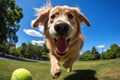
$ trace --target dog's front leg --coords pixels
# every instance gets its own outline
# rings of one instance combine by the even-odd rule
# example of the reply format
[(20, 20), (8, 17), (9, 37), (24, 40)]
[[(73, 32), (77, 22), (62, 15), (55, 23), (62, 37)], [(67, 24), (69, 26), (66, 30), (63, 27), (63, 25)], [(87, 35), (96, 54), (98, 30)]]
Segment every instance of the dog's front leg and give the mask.
[(53, 78), (58, 78), (60, 76), (61, 72), (61, 70), (59, 62), (59, 58), (54, 55), (55, 54), (50, 54), (50, 58), (51, 66), (51, 74)]
[(66, 61), (65, 61), (63, 65), (63, 67), (67, 69), (67, 72), (71, 72), (72, 70), (72, 66), (75, 60), (70, 59)]

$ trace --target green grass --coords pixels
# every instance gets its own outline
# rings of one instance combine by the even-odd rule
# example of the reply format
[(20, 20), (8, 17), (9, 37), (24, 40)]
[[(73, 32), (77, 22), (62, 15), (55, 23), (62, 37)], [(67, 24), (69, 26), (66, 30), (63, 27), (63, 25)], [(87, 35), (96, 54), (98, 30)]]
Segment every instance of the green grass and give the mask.
[[(107, 60), (91, 61), (79, 61), (75, 62), (75, 64), (73, 66), (73, 71), (69, 73), (62, 67), (62, 71), (61, 76), (56, 80), (120, 80), (120, 59), (114, 59), (112, 60)], [(48, 62), (31, 62), (19, 61), (4, 59), (0, 59), (0, 80), (10, 80), (11, 75), (14, 70), (18, 68), (25, 68), (29, 70), (32, 74), (33, 80), (52, 80), (52, 78), (50, 74), (50, 63)]]

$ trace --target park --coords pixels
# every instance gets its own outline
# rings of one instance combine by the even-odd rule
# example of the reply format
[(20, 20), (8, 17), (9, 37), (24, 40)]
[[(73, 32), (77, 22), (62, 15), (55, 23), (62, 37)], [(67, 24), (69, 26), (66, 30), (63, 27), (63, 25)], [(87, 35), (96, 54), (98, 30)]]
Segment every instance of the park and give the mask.
[[(62, 69), (61, 76), (56, 80), (120, 80), (120, 53), (119, 22), (119, 15), (118, 6), (119, 0), (118, 2), (112, 1), (108, 2), (103, 0), (99, 1), (92, 2), (88, 2), (80, 0), (79, 2), (77, 1), (78, 0), (69, 2), (69, 0), (62, 2), (62, 0), (56, 0), (58, 1), (51, 0), (52, 3), (53, 1), (53, 5), (61, 5), (76, 6), (76, 4), (81, 7), (81, 9), (86, 15), (89, 19), (92, 25), (89, 29), (83, 26), (86, 26), (84, 25), (81, 26), (82, 33), (85, 37), (85, 42), (84, 46), (79, 53), (79, 57), (73, 65), (73, 69), (71, 72), (67, 72), (65, 68), (63, 66), (63, 62), (60, 62), (60, 66)], [(13, 72), (17, 69), (20, 68), (24, 68), (28, 70), (29, 70), (32, 75), (32, 80), (53, 80), (50, 73), (50, 66), (51, 66), (50, 62), (49, 51), (46, 45), (46, 41), (45, 41), (43, 33), (44, 33), (43, 29), (43, 25), (39, 25), (38, 29), (33, 29), (30, 24), (34, 21), (35, 17), (34, 9), (37, 10), (39, 9), (33, 7), (41, 7), (45, 0), (38, 1), (22, 0), (0, 0), (0, 80), (10, 80)], [(108, 19), (108, 17), (110, 18), (112, 19)], [(110, 10), (113, 9), (113, 13), (112, 10)], [(27, 5), (25, 4), (28, 3)], [(113, 5), (112, 7), (110, 6)]]

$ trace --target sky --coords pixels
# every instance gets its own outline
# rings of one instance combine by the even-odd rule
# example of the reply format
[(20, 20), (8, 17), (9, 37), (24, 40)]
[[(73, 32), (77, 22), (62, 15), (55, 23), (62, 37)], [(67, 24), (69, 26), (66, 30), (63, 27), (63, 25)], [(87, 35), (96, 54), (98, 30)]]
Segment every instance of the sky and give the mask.
[[(114, 43), (120, 45), (120, 9), (120, 0), (51, 0), (52, 5), (55, 6), (59, 5), (61, 6), (66, 5), (72, 7), (76, 7), (80, 8), (80, 11), (86, 16), (89, 21), (91, 25), (91, 27), (87, 27), (85, 24), (81, 24), (81, 27), (82, 33), (85, 37), (85, 43), (83, 48), (81, 52), (83, 52), (87, 50), (91, 50), (93, 46), (96, 47), (99, 51), (103, 50), (100, 48), (102, 48), (105, 50), (109, 49), (110, 45)], [(24, 16), (21, 20), (19, 24), (20, 24), (20, 27), (18, 32), (17, 33), (17, 37), (18, 35), (19, 39), (18, 43), (15, 44), (18, 46), (20, 46), (22, 42), (35, 44), (37, 43), (38, 45), (42, 45), (43, 42), (44, 44), (43, 31), (44, 26), (40, 26), (37, 28), (32, 28), (31, 23), (31, 21), (35, 19), (36, 18), (35, 13), (35, 12), (34, 8), (38, 8), (43, 7), (47, 0), (16, 0), (17, 5), (23, 9), (23, 12)]]

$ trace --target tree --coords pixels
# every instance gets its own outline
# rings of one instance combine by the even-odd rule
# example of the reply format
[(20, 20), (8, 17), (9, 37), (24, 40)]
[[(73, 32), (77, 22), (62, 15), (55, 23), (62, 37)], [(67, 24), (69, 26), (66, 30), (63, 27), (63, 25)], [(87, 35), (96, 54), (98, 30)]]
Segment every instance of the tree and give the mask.
[(16, 48), (16, 53), (15, 54), (20, 57), (22, 56), (21, 51), (22, 47), (20, 46)]
[(4, 54), (5, 53), (7, 48), (7, 44), (6, 41), (3, 41), (0, 45), (0, 53), (1, 51), (3, 56)]
[(102, 54), (105, 60), (106, 59), (112, 59), (112, 55), (113, 56), (110, 49), (107, 50), (107, 51)]
[(41, 56), (41, 48), (40, 47), (36, 45), (28, 44), (27, 47), (25, 54), (25, 57), (27, 58), (34, 59), (42, 57)]
[(91, 51), (92, 54), (98, 54), (98, 52), (96, 48), (94, 46)]
[(80, 57), (80, 60), (85, 60), (83, 61), (92, 60), (94, 59), (94, 56), (92, 55), (90, 50), (85, 51)]
[(100, 59), (100, 55), (95, 47), (93, 47), (91, 51), (91, 53), (94, 57), (94, 60), (96, 60)]
[(22, 8), (21, 8), (16, 4), (14, 0), (0, 0), (0, 43), (1, 45), (3, 41), (6, 41), (7, 43), (7, 41), (12, 43), (16, 43), (18, 41), (18, 37), (17, 37), (16, 33), (19, 29), (19, 27), (20, 27), (18, 23), (19, 23), (21, 18), (23, 18)]
[(48, 56), (49, 50), (47, 48), (46, 44), (42, 44), (44, 45), (41, 47), (41, 57), (45, 60), (49, 60)]
[(12, 47), (10, 47), (9, 52), (10, 54), (16, 56), (15, 52), (16, 54), (16, 47), (14, 46)]
[(35, 45), (31, 44), (22, 43), (22, 45), (18, 47), (12, 46), (14, 47), (10, 47), (9, 51), (11, 55), (15, 56), (19, 57), (17, 56), (25, 58), (33, 59), (37, 60), (35, 59), (40, 60), (42, 60), (40, 59), (45, 60), (49, 60), (48, 55), (49, 50), (47, 48), (45, 44), (42, 46)]
[(117, 44), (113, 44), (109, 47), (111, 48), (109, 49), (100, 56), (104, 59), (107, 59), (120, 58), (120, 48)]
[(111, 55), (112, 53), (112, 58), (117, 58), (120, 54), (120, 47), (116, 44), (112, 44), (110, 47)]
[(27, 44), (26, 43), (22, 43), (21, 48), (21, 57), (24, 57), (25, 55), (26, 50), (27, 48)]

